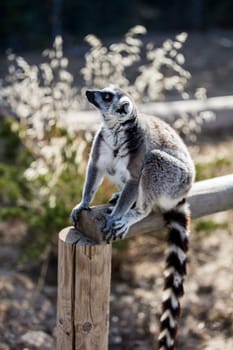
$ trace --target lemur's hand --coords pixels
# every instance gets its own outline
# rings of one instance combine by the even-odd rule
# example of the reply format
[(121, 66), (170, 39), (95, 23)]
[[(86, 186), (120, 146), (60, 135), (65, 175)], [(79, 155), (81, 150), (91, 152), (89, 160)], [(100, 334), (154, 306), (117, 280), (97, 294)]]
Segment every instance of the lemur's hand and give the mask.
[(110, 215), (105, 215), (105, 227), (104, 225), (102, 232), (103, 230), (104, 237), (103, 239), (108, 243), (110, 243), (111, 240), (115, 240), (116, 238), (115, 232), (113, 227), (115, 222), (114, 217)]
[(90, 210), (89, 206), (86, 204), (82, 202), (78, 204), (72, 209), (71, 216), (72, 222), (75, 227), (77, 224), (77, 219), (82, 210)]

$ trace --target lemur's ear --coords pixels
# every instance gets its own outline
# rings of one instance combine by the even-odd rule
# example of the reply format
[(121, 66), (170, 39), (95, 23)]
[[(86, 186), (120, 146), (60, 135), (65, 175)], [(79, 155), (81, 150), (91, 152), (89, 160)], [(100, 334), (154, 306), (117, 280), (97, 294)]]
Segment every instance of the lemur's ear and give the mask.
[(117, 113), (122, 114), (128, 114), (130, 110), (130, 103), (125, 101), (121, 104), (121, 105), (116, 111)]

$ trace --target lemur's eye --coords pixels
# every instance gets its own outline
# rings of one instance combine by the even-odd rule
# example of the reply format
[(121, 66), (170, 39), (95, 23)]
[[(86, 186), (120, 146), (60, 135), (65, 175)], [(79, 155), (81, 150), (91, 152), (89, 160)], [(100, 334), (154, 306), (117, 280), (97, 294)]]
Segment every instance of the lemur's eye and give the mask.
[(111, 102), (111, 101), (113, 98), (113, 94), (112, 94), (108, 92), (104, 93), (102, 97), (105, 102)]

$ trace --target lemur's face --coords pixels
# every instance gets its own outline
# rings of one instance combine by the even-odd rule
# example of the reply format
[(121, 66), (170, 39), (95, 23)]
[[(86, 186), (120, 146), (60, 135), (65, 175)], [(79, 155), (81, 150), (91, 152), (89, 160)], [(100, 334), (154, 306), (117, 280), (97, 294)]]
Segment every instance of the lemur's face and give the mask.
[(96, 106), (100, 110), (105, 121), (111, 123), (123, 123), (130, 118), (133, 112), (134, 107), (132, 101), (128, 95), (118, 88), (111, 86), (100, 90), (86, 90), (86, 94), (88, 101)]

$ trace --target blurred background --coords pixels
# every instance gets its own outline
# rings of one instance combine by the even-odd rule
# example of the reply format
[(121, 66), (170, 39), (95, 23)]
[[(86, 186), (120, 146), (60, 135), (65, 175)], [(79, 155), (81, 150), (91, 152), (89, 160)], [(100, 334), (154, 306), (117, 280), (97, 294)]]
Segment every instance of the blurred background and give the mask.
[[(56, 330), (57, 263), (57, 237), (60, 230), (70, 224), (70, 211), (80, 200), (88, 156), (93, 136), (100, 123), (99, 114), (87, 104), (84, 93), (86, 88), (104, 87), (110, 83), (116, 83), (132, 95), (141, 111), (159, 116), (169, 122), (185, 139), (196, 165), (197, 181), (233, 173), (233, 96), (232, 87), (233, 65), (233, 2), (229, 0), (216, 1), (202, 0), (183, 1), (121, 0), (111, 2), (104, 0), (75, 1), (45, 0), (34, 2), (27, 0), (9, 0), (0, 2), (0, 350), (46, 350), (55, 348)], [(193, 221), (190, 242), (189, 265), (178, 343), (179, 350), (233, 350), (233, 226), (232, 209), (223, 213), (219, 213)], [(113, 262), (109, 345), (111, 350), (151, 350), (159, 331), (160, 300), (163, 281), (164, 252), (166, 247), (166, 233), (162, 231), (125, 240), (113, 245)], [(94, 204), (106, 203), (116, 189), (106, 179), (95, 197)]]
[(1, 24), (0, 31), (1, 41), (0, 45), (2, 50), (11, 47), (14, 49), (32, 49), (44, 47), (49, 45), (56, 35), (63, 35), (73, 38), (74, 40), (81, 39), (90, 32), (102, 37), (122, 35), (131, 27), (137, 24), (144, 25), (148, 31), (160, 31), (189, 30), (187, 31), (218, 29), (231, 29), (233, 24), (233, 4), (231, 0), (216, 1), (204, 0), (192, 0), (188, 1), (182, 0), (159, 1), (145, 0), (130, 0), (126, 2), (122, 0), (111, 2), (104, 0), (77, 1), (71, 0), (66, 1), (60, 0), (45, 0), (33, 3), (28, 0), (11, 0), (6, 2), (2, 2), (0, 6), (0, 18)]

